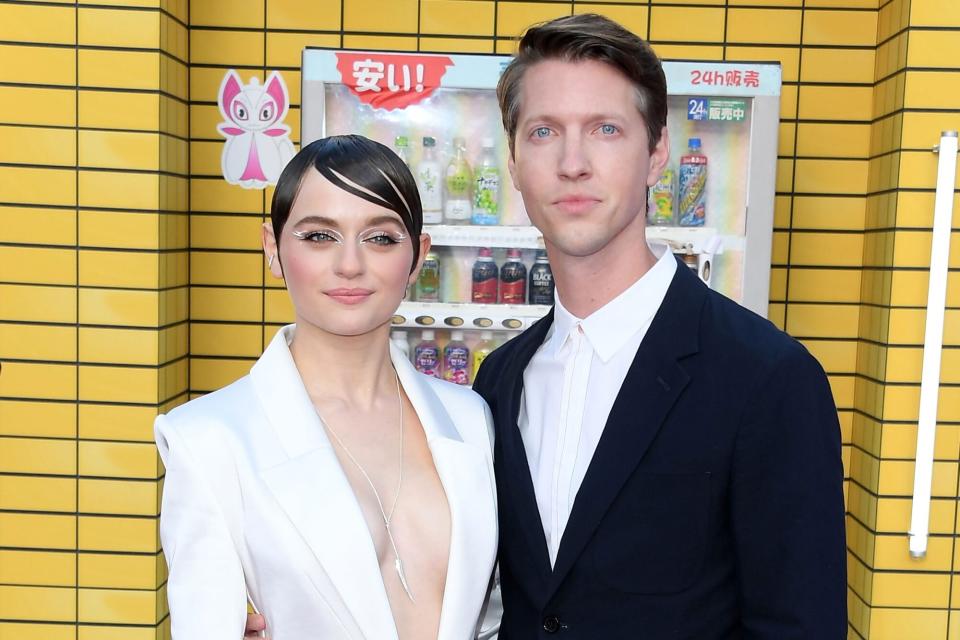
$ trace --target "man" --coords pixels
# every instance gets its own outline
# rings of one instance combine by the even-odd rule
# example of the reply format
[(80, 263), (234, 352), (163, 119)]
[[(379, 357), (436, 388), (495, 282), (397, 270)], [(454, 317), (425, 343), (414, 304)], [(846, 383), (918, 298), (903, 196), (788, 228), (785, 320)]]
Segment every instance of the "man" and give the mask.
[(497, 88), (510, 150), (509, 170), (533, 223), (542, 231), (557, 286), (557, 303), (551, 314), (486, 358), (473, 387), (489, 402), (496, 424), (495, 465), (499, 495), (502, 640), (562, 637), (588, 640), (685, 638), (841, 639), (847, 636), (844, 515), (839, 425), (825, 373), (803, 347), (764, 320), (709, 289), (667, 251), (655, 255), (645, 238), (646, 189), (655, 183), (669, 159), (665, 80), (660, 63), (648, 44), (614, 22), (592, 14), (560, 18), (528, 30)]

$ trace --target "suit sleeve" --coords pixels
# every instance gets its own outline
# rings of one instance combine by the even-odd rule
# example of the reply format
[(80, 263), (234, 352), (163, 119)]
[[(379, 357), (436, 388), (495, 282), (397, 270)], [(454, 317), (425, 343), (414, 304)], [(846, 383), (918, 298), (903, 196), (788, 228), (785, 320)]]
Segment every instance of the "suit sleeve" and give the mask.
[(767, 375), (746, 408), (736, 442), (731, 482), (731, 518), (739, 570), (744, 638), (779, 640), (814, 638), (827, 640), (847, 638), (846, 559), (840, 428), (837, 413), (825, 373), (815, 359), (797, 344)]
[(160, 522), (161, 543), (169, 566), (167, 590), (173, 640), (238, 640), (243, 637), (246, 615), (246, 590), (241, 563), (223, 513), (216, 501), (214, 494), (178, 431), (165, 415), (156, 419), (155, 431), (159, 452), (166, 468)]

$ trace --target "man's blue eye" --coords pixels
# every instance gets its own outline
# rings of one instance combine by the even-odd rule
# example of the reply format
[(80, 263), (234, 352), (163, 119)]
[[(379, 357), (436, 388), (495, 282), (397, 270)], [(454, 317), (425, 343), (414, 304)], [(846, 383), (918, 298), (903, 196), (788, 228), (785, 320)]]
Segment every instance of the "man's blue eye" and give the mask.
[(617, 129), (614, 125), (608, 124), (603, 124), (600, 128), (601, 132), (606, 135), (612, 135), (617, 133)]
[(533, 134), (535, 137), (542, 138), (549, 136), (550, 132), (549, 128), (545, 127), (539, 127), (534, 130)]

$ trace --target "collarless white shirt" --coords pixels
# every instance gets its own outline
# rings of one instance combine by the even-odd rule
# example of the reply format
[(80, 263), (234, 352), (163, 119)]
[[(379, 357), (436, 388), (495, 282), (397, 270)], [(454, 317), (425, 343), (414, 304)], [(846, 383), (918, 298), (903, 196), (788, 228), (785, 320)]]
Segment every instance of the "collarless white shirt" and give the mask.
[(604, 430), (609, 414), (637, 351), (665, 296), (677, 268), (676, 259), (665, 245), (652, 245), (651, 250), (659, 257), (655, 265), (625, 291), (586, 318), (578, 318), (566, 310), (559, 295), (556, 300), (553, 322), (543, 342), (524, 371), (522, 400), (518, 424), (527, 457), (551, 563), (555, 563), (563, 534), (577, 494)]

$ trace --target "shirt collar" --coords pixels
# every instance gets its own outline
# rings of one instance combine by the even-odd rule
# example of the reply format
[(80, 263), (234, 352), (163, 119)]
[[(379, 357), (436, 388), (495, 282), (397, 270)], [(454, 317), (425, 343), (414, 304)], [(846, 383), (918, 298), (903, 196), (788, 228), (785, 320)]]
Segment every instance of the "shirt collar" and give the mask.
[(677, 268), (676, 259), (665, 244), (650, 245), (651, 250), (658, 258), (657, 263), (623, 292), (586, 318), (581, 320), (565, 308), (557, 291), (552, 330), (544, 344), (553, 356), (557, 357), (566, 340), (578, 324), (597, 355), (606, 364), (624, 345), (636, 333), (649, 325), (659, 308), (666, 294)]

